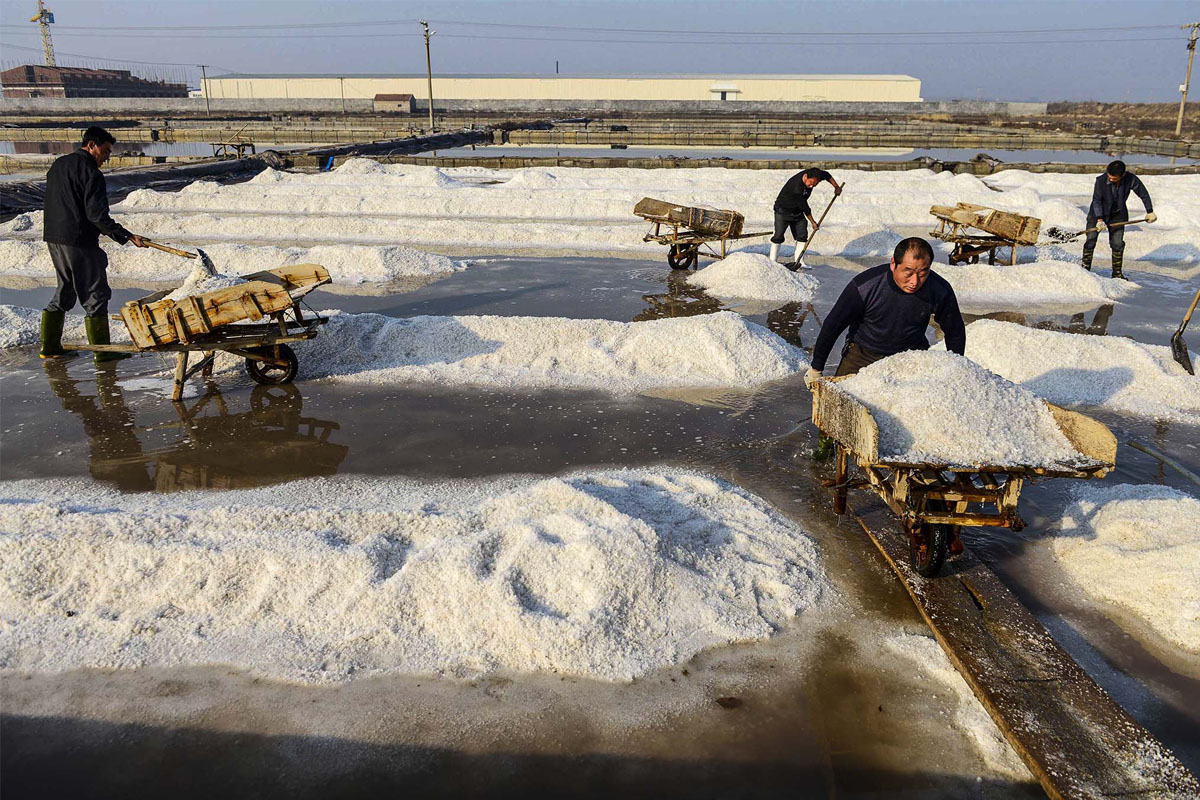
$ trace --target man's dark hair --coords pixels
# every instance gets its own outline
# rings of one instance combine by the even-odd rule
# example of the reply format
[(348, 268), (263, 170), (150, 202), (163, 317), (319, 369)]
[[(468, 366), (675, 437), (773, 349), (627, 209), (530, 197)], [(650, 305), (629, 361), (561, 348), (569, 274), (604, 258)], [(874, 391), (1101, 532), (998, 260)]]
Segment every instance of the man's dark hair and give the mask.
[(85, 131), (82, 138), (81, 145), (85, 147), (90, 143), (94, 143), (98, 146), (108, 143), (115, 144), (116, 140), (108, 131), (98, 126), (90, 126)]
[(925, 239), (918, 237), (909, 237), (898, 243), (893, 252), (893, 258), (896, 264), (901, 263), (905, 257), (911, 254), (922, 260), (932, 264), (934, 260), (934, 252), (932, 246)]
[(803, 173), (805, 177), (815, 178), (819, 181), (823, 181), (828, 180), (832, 177), (830, 173), (819, 168), (806, 168)]
[(1117, 177), (1121, 177), (1125, 175), (1127, 170), (1126, 164), (1120, 160), (1115, 160), (1107, 165), (1107, 174)]

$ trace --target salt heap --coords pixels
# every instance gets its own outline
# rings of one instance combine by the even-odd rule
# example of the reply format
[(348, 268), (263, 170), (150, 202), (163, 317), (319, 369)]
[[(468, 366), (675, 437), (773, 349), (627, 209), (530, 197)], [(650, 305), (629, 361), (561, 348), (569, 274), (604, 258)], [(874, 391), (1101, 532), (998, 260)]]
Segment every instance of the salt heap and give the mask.
[(497, 670), (556, 673), (626, 681), (661, 667), (684, 662), (703, 649), (770, 637), (795, 616), (819, 604), (828, 589), (815, 546), (805, 533), (763, 501), (734, 486), (695, 472), (668, 470), (603, 470), (554, 478), (522, 477), (432, 484), (397, 478), (334, 477), (253, 490), (129, 496), (85, 480), (0, 482), (0, 669), (32, 672), (220, 663), (274, 678), (319, 682), (377, 673), (470, 675)]
[(1059, 405), (1101, 407), (1145, 417), (1200, 423), (1200, 377), (1189, 375), (1173, 358), (1169, 347), (1144, 344), (1120, 337), (1082, 335), (1035, 329), (1020, 325), (992, 320), (978, 320), (968, 325), (966, 355), (984, 367)]
[(730, 387), (750, 388), (807, 368), (805, 352), (788, 344), (774, 334), (730, 311), (701, 316), (627, 323), (604, 320), (541, 317), (463, 316), (425, 316), (401, 319), (375, 314), (336, 314), (316, 339), (295, 344), (304, 377), (380, 384), (422, 382), (479, 386), (584, 389), (628, 393), (677, 388)]
[[(219, 243), (202, 245), (215, 263), (243, 274), (303, 263), (317, 263), (327, 268), (334, 283), (345, 285), (389, 282), (404, 278), (446, 275), (464, 269), (465, 265), (441, 255), (396, 245), (320, 245), (309, 248)], [(108, 276), (112, 279), (127, 282), (156, 283), (183, 279), (187, 276), (188, 262), (151, 250), (118, 245), (106, 239), (101, 242), (109, 258)], [(0, 239), (0, 274), (53, 278), (54, 272), (47, 249), (41, 241), (14, 239)], [(201, 232), (199, 241), (206, 241)]]
[(247, 283), (243, 278), (211, 271), (202, 263), (198, 263), (189, 274), (180, 286), (168, 294), (164, 299), (178, 301), (188, 297), (200, 295), (209, 292)]
[(1144, 626), (1171, 644), (1193, 654), (1200, 654), (1200, 499), (1164, 486), (1072, 486), (1072, 500), (1062, 514), (1061, 533), (1049, 541), (1058, 563), (1086, 594), (1102, 605), (1117, 608), (1119, 620), (1134, 616), (1137, 625)]
[(1087, 459), (1068, 442), (1043, 400), (961, 356), (943, 351), (909, 351), (880, 360), (836, 385), (868, 407), (880, 427), (879, 456), (884, 459), (908, 463), (928, 463), (967, 467), (984, 465), (1052, 467), (1087, 463)]
[(937, 265), (936, 272), (950, 283), (962, 307), (979, 311), (1026, 309), (1032, 306), (1090, 306), (1117, 301), (1129, 295), (1139, 287), (1131, 282), (1103, 277), (1076, 264), (1063, 261), (1044, 260), (1033, 263), (1010, 265)]
[(743, 251), (734, 253), (688, 276), (688, 283), (703, 289), (713, 296), (724, 298), (742, 298), (768, 301), (778, 303), (798, 303), (811, 302), (819, 285), (818, 280), (809, 275), (794, 273), (763, 255)]

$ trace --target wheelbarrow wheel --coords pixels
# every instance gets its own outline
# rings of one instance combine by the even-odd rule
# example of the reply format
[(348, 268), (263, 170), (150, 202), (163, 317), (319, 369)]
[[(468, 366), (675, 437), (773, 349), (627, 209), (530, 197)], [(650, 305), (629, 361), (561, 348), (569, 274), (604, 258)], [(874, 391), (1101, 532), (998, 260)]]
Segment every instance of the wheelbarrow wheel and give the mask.
[(687, 270), (692, 268), (696, 265), (698, 258), (699, 247), (695, 245), (678, 244), (674, 244), (669, 247), (667, 257), (668, 263), (672, 269), (683, 270)]
[(293, 350), (286, 344), (281, 344), (274, 346), (257, 348), (255, 352), (262, 352), (264, 356), (281, 359), (287, 362), (287, 367), (246, 358), (246, 369), (252, 379), (259, 384), (270, 385), (289, 383), (294, 379), (298, 371), (298, 359)]
[(934, 577), (939, 573), (945, 561), (951, 536), (950, 525), (922, 523), (917, 531), (909, 535), (909, 547), (910, 563), (921, 576), (929, 578)]

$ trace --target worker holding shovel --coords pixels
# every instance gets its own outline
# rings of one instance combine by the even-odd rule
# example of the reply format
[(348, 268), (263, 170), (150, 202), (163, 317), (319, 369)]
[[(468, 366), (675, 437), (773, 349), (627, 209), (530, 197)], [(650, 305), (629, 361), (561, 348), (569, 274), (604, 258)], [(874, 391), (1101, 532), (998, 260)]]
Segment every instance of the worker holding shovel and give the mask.
[(774, 206), (774, 234), (771, 239), (770, 259), (777, 262), (780, 248), (784, 241), (785, 233), (790, 229), (795, 241), (794, 263), (800, 259), (802, 245), (809, 237), (808, 223), (812, 224), (814, 234), (821, 226), (813, 217), (808, 199), (815, 187), (822, 181), (828, 182), (833, 187), (835, 196), (840, 195), (842, 188), (827, 171), (816, 168), (809, 168), (789, 178), (777, 196)]
[[(107, 279), (107, 255), (99, 245), (99, 235), (103, 233), (121, 244), (131, 242), (140, 248), (149, 246), (143, 237), (131, 233), (110, 217), (105, 178), (99, 169), (110, 157), (115, 138), (103, 128), (92, 126), (85, 131), (80, 149), (55, 161), (47, 173), (44, 203), (43, 238), (48, 247), (57, 278), (57, 290), (41, 316), (41, 358), (57, 358), (68, 355), (61, 342), (66, 313), (79, 301), (84, 307), (87, 339), (90, 344), (109, 344), (108, 304), (111, 294)], [(96, 363), (129, 357), (121, 353), (95, 352)]]
[(1112, 278), (1126, 279), (1123, 272), (1124, 230), (1129, 221), (1129, 214), (1126, 203), (1130, 193), (1135, 193), (1145, 206), (1147, 223), (1155, 222), (1157, 217), (1153, 210), (1151, 198), (1144, 185), (1137, 176), (1128, 171), (1123, 161), (1115, 160), (1108, 165), (1106, 172), (1096, 178), (1093, 194), (1087, 217), (1087, 230), (1083, 249), (1082, 266), (1090, 271), (1094, 252), (1100, 232), (1107, 226), (1112, 257)]

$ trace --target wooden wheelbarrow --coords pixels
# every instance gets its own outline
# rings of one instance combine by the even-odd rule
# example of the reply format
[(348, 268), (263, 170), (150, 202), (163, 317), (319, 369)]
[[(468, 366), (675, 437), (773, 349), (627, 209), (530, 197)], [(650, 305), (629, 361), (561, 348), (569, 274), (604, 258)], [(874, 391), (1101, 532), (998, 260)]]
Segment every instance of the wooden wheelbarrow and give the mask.
[(695, 268), (703, 249), (705, 255), (719, 260), (726, 258), (728, 241), (771, 235), (771, 231), (756, 233), (743, 233), (744, 216), (734, 211), (690, 207), (650, 198), (644, 198), (635, 205), (634, 214), (650, 222), (653, 228), (642, 239), (647, 242), (653, 241), (668, 246), (667, 261), (672, 269), (685, 270)]
[[(919, 574), (931, 578), (939, 572), (948, 552), (961, 552), (960, 530), (962, 526), (995, 526), (1020, 531), (1025, 525), (1018, 512), (1019, 496), (1025, 480), (1041, 477), (1101, 478), (1115, 466), (1116, 439), (1105, 425), (1087, 416), (1046, 403), (1060, 429), (1086, 461), (1053, 467), (975, 465), (963, 467), (926, 463), (906, 463), (879, 457), (879, 426), (868, 408), (836, 385), (842, 378), (827, 378), (813, 383), (812, 421), (817, 428), (836, 442), (835, 476), (832, 485), (835, 492), (835, 512), (845, 513), (848, 488), (863, 487), (875, 492), (898, 517), (909, 542), (910, 561)], [(851, 481), (849, 477), (852, 460), (864, 477)]]
[[(217, 352), (227, 352), (245, 359), (249, 376), (260, 384), (291, 383), (298, 371), (298, 360), (289, 343), (314, 338), (326, 318), (303, 316), (298, 300), (331, 279), (326, 268), (313, 264), (301, 264), (245, 275), (246, 283), (176, 300), (165, 299), (172, 290), (165, 290), (124, 305), (119, 316), (130, 333), (132, 344), (64, 344), (64, 349), (132, 353), (177, 353), (172, 400), (181, 401), (185, 382), (199, 372), (209, 377)], [(201, 359), (189, 368), (190, 354), (201, 353)]]

